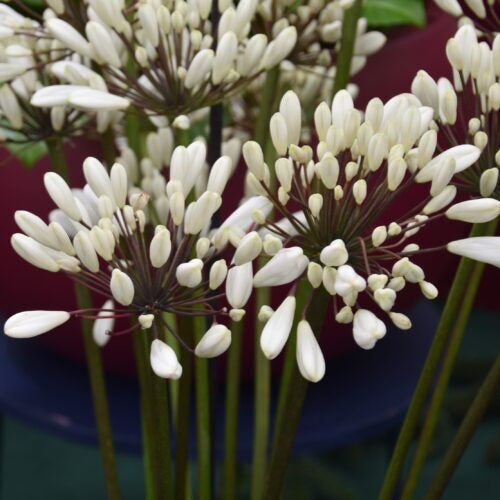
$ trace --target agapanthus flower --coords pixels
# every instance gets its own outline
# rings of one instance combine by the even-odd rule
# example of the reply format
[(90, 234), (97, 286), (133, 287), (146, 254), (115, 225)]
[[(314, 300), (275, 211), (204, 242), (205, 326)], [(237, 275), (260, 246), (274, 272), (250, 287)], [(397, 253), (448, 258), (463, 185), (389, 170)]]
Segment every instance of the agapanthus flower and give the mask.
[(469, 23), (473, 24), (483, 35), (491, 39), (500, 29), (500, 0), (434, 0), (437, 5), (447, 12), (456, 17), (459, 17), (462, 24)]
[[(290, 294), (272, 315), (267, 306), (260, 317), (269, 319), (262, 332), (261, 346), (265, 355), (271, 359), (279, 354), (289, 335), (296, 306), (293, 291), (300, 280), (306, 278), (314, 290), (322, 286), (330, 294), (337, 323), (352, 323), (354, 340), (364, 349), (371, 349), (386, 332), (386, 325), (378, 316), (384, 315), (399, 328), (405, 330), (411, 328), (411, 319), (397, 310), (397, 295), (407, 284), (418, 285), (425, 298), (434, 299), (439, 292), (426, 278), (425, 271), (417, 262), (420, 253), (446, 249), (445, 245), (435, 248), (426, 248), (415, 242), (414, 235), (442, 216), (463, 220), (484, 220), (498, 215), (500, 202), (492, 199), (478, 200), (489, 206), (478, 207), (475, 199), (470, 206), (456, 205), (444, 211), (453, 201), (457, 190), (451, 182), (456, 170), (465, 170), (477, 160), (481, 150), (472, 145), (461, 145), (435, 157), (438, 133), (432, 127), (433, 109), (424, 105), (411, 94), (399, 95), (384, 104), (378, 99), (372, 99), (363, 114), (355, 108), (349, 92), (341, 91), (335, 95), (331, 109), (326, 103), (319, 104), (314, 113), (315, 130), (319, 141), (315, 149), (308, 145), (301, 145), (302, 111), (299, 100), (293, 92), (286, 92), (270, 122), (270, 133), (278, 158), (273, 165), (266, 165), (260, 145), (252, 141), (243, 144), (243, 153), (249, 172), (247, 179), (250, 191), (268, 201), (274, 208), (273, 215), (256, 207), (253, 211), (254, 229), (237, 244), (236, 255), (241, 254), (240, 265), (247, 265), (261, 250), (271, 258), (253, 276), (254, 287), (270, 287), (292, 284)], [(302, 375), (309, 380), (318, 381), (324, 375), (324, 361), (315, 337), (305, 319), (299, 324), (297, 343), (297, 361)], [(443, 167), (417, 202), (408, 207), (404, 202), (419, 173), (435, 162)], [(271, 182), (271, 168), (278, 183)]]
[[(478, 42), (476, 32), (472, 26), (465, 25), (447, 42), (446, 53), (453, 70), (453, 84), (447, 78), (440, 78), (437, 82), (424, 71), (419, 71), (412, 83), (412, 92), (426, 105), (433, 108), (435, 121), (439, 129), (440, 140), (437, 149), (456, 146), (465, 142), (473, 144), (479, 148), (481, 154), (477, 160), (470, 168), (458, 170), (454, 182), (457, 187), (471, 197), (490, 197), (500, 199), (499, 169), (500, 165), (500, 136), (498, 128), (500, 117), (500, 35), (496, 35), (492, 43), (484, 41)], [(427, 182), (436, 174), (438, 167), (437, 162), (431, 163), (420, 171), (416, 178), (417, 182)]]
[(289, 53), (295, 44), (297, 35), (293, 27), (284, 30), (272, 39), (262, 34), (252, 35), (249, 31), (258, 0), (242, 0), (236, 6), (231, 2), (221, 3), (217, 13), (220, 18), (215, 31), (211, 20), (212, 0), (184, 2), (156, 2), (151, 0), (127, 4), (122, 0), (103, 2), (96, 0), (85, 0), (85, 9), (77, 9), (68, 1), (58, 2), (57, 16), (46, 16), (46, 29), (71, 51), (92, 60), (104, 78), (111, 93), (122, 97), (139, 109), (144, 110), (157, 125), (164, 126), (177, 120), (186, 121), (186, 114), (217, 103), (237, 92), (261, 73), (280, 63)]
[[(86, 115), (77, 109), (66, 107), (62, 101), (54, 103), (52, 109), (40, 108), (32, 97), (43, 89), (42, 92), (58, 81), (56, 71), (48, 71), (49, 66), (57, 69), (62, 63), (81, 67), (79, 63), (62, 60), (63, 49), (59, 43), (43, 31), (39, 23), (35, 20), (23, 16), (4, 4), (0, 4), (1, 8), (0, 26), (2, 49), (0, 55), (0, 107), (2, 114), (1, 126), (5, 141), (17, 144), (29, 144), (55, 137), (63, 139), (80, 135), (86, 130), (88, 123)], [(98, 120), (99, 131), (104, 131), (113, 118), (108, 114)], [(88, 90), (88, 80), (80, 89)], [(72, 90), (76, 92), (78, 87), (73, 85)], [(92, 73), (89, 69), (84, 68), (87, 73)]]
[[(173, 349), (166, 344), (157, 332), (158, 324), (172, 332), (184, 347), (203, 357), (216, 356), (225, 351), (231, 342), (231, 331), (217, 320), (228, 315), (223, 292), (216, 291), (225, 281), (229, 267), (224, 258), (217, 257), (215, 246), (207, 236), (212, 217), (220, 208), (221, 196), (231, 172), (230, 157), (224, 156), (213, 165), (205, 189), (195, 196), (194, 189), (197, 177), (205, 162), (206, 148), (203, 142), (197, 140), (187, 147), (181, 146), (174, 149), (171, 156), (168, 182), (152, 179), (153, 191), (162, 190), (163, 197), (157, 196), (156, 203), (152, 203), (148, 194), (130, 185), (125, 167), (116, 162), (109, 171), (95, 158), (87, 158), (82, 166), (87, 184), (83, 189), (71, 189), (59, 175), (53, 172), (45, 173), (44, 182), (48, 193), (58, 208), (50, 214), (50, 224), (33, 214), (25, 211), (16, 212), (15, 219), (22, 232), (13, 235), (11, 241), (14, 250), (32, 265), (51, 272), (64, 272), (68, 277), (106, 300), (101, 308), (70, 311), (28, 311), (16, 314), (7, 320), (4, 330), (7, 335), (14, 337), (29, 337), (41, 334), (75, 317), (95, 319), (94, 338), (102, 346), (110, 337), (140, 329), (152, 329), (155, 338), (151, 347), (151, 362), (154, 372), (161, 377), (178, 378), (182, 371)], [(183, 338), (183, 332), (177, 332), (165, 319), (164, 312), (180, 315), (207, 317), (213, 323), (196, 347), (190, 346)], [(133, 324), (124, 331), (113, 331), (113, 323), (116, 318), (129, 318)], [(240, 310), (231, 315), (242, 317)]]

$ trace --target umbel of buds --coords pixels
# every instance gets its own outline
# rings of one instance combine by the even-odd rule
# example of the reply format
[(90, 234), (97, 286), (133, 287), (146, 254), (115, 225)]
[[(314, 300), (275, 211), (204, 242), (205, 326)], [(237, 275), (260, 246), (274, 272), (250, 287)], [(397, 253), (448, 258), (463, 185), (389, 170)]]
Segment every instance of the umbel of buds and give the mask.
[[(426, 279), (425, 270), (415, 262), (420, 253), (445, 249), (446, 245), (436, 248), (422, 248), (413, 240), (416, 234), (437, 219), (446, 217), (471, 222), (491, 220), (499, 215), (500, 203), (493, 199), (475, 200), (446, 209), (454, 200), (457, 188), (450, 182), (457, 171), (466, 171), (479, 157), (480, 149), (473, 145), (460, 145), (435, 156), (438, 138), (431, 122), (435, 111), (410, 94), (399, 95), (384, 104), (378, 99), (370, 100), (364, 114), (355, 108), (348, 92), (338, 91), (331, 107), (322, 102), (315, 111), (314, 120), (318, 143), (315, 151), (309, 146), (300, 146), (302, 110), (297, 96), (291, 91), (284, 95), (277, 113), (270, 120), (270, 134), (278, 157), (273, 165), (266, 165), (260, 145), (251, 141), (243, 144), (243, 154), (248, 168), (247, 183), (248, 191), (265, 199), (275, 208), (273, 212), (254, 209), (254, 230), (235, 245), (239, 263), (253, 260), (260, 250), (270, 258), (253, 275), (254, 287), (293, 285), (290, 294), (274, 312), (266, 306), (259, 316), (267, 322), (261, 335), (261, 348), (270, 360), (280, 353), (291, 331), (296, 304), (293, 293), (298, 280), (308, 279), (313, 291), (322, 286), (330, 296), (336, 323), (352, 323), (354, 339), (361, 348), (370, 349), (386, 334), (386, 324), (377, 316), (384, 315), (397, 327), (404, 330), (411, 328), (411, 319), (397, 310), (397, 295), (407, 284), (418, 285), (425, 298), (434, 299), (438, 293), (436, 287)], [(297, 333), (297, 362), (302, 375), (309, 380), (318, 381), (324, 375), (324, 363), (319, 346), (307, 322), (301, 321)], [(403, 200), (421, 172), (427, 172), (433, 165), (438, 166), (436, 175), (430, 175), (428, 192), (410, 206)], [(304, 318), (307, 311), (299, 311)]]
[[(441, 140), (438, 145), (456, 146), (464, 141), (476, 146), (482, 152), (472, 167), (464, 170), (458, 165), (455, 183), (460, 190), (473, 197), (483, 196), (500, 199), (499, 169), (500, 165), (500, 136), (497, 125), (500, 119), (500, 34), (492, 35), (492, 42), (478, 41), (475, 29), (467, 24), (460, 28), (447, 44), (446, 53), (453, 71), (453, 83), (444, 77), (436, 81), (424, 71), (419, 71), (412, 83), (412, 92), (426, 105), (432, 107), (435, 121), (441, 133)], [(428, 182), (438, 169), (437, 163), (431, 163), (427, 168), (422, 170), (417, 177), (417, 182)]]
[[(74, 9), (46, 16), (45, 29), (67, 49), (69, 55), (75, 53), (82, 57), (91, 59), (98, 67), (111, 94), (108, 98), (93, 93), (88, 99), (83, 96), (80, 103), (88, 106), (94, 97), (97, 103), (130, 103), (146, 112), (157, 126), (165, 126), (167, 119), (182, 128), (188, 125), (186, 115), (207, 106), (213, 105), (239, 90), (259, 75), (280, 63), (294, 47), (297, 37), (296, 27), (286, 27), (271, 39), (263, 34), (250, 34), (250, 27), (258, 2), (254, 0), (243, 0), (234, 5), (232, 1), (219, 3), (220, 19), (215, 31), (211, 22), (212, 0), (193, 2), (160, 2), (149, 0), (136, 3), (126, 9), (123, 2), (115, 1), (105, 2), (85, 0), (89, 8), (78, 12), (84, 18), (70, 19)], [(75, 26), (85, 26), (81, 33)]]
[[(197, 169), (205, 163), (206, 147), (200, 140), (187, 147), (179, 146), (173, 151), (169, 182), (161, 184), (165, 198), (161, 204), (150, 204), (148, 195), (130, 186), (125, 168), (117, 162), (109, 171), (95, 158), (86, 158), (83, 167), (86, 184), (83, 189), (70, 189), (62, 177), (53, 172), (45, 173), (44, 182), (48, 193), (57, 207), (50, 215), (48, 224), (34, 214), (24, 211), (15, 212), (15, 220), (22, 232), (12, 235), (11, 242), (14, 250), (32, 265), (51, 272), (62, 272), (106, 301), (101, 308), (71, 311), (27, 311), (16, 314), (7, 320), (4, 330), (11, 337), (24, 338), (40, 335), (75, 317), (94, 319), (94, 338), (99, 345), (104, 345), (110, 337), (142, 329), (151, 330), (155, 340), (151, 347), (151, 367), (160, 377), (177, 378), (183, 373), (174, 351), (160, 337), (159, 328), (167, 328), (185, 348), (202, 357), (213, 357), (225, 352), (231, 341), (231, 331), (217, 321), (220, 316), (227, 316), (226, 308), (220, 305), (225, 295), (216, 291), (225, 281), (228, 269), (225, 259), (214, 259), (217, 250), (205, 235), (210, 226), (212, 217), (221, 205), (221, 196), (225, 183), (219, 171), (218, 182), (213, 181), (196, 196), (194, 190)], [(183, 332), (176, 332), (165, 319), (165, 312), (181, 315), (206, 317), (213, 323), (196, 347), (190, 346), (183, 338)], [(124, 331), (112, 331), (117, 318), (130, 318), (132, 325)], [(240, 300), (236, 306), (243, 307), (244, 301)]]

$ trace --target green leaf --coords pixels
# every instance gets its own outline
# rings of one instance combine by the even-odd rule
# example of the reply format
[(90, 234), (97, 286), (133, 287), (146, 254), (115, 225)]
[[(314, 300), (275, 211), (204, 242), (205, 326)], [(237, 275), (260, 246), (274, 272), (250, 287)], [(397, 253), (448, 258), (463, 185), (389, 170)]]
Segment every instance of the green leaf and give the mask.
[(370, 28), (384, 28), (405, 25), (415, 25), (421, 27), (425, 27), (426, 17), (424, 0), (364, 0), (362, 14), (368, 21)]
[(47, 148), (45, 142), (41, 141), (36, 143), (19, 144), (13, 143), (6, 143), (7, 149), (22, 163), (23, 167), (30, 169), (34, 167), (38, 160), (48, 153)]

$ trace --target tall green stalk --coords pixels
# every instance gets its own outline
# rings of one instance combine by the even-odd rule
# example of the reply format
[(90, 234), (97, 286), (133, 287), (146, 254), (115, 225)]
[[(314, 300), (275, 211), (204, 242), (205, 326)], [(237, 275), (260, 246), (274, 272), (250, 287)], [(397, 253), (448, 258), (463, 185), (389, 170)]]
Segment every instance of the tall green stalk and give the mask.
[[(89, 374), (99, 446), (103, 463), (107, 495), (108, 500), (119, 500), (121, 496), (117, 472), (115, 455), (104, 373), (100, 349), (93, 340), (91, 324), (86, 320), (81, 321), (85, 350), (87, 366)], [(48, 138), (47, 143), (52, 169), (67, 180), (68, 174), (65, 155), (62, 141), (57, 138)], [(80, 309), (88, 309), (92, 307), (92, 301), (88, 290), (75, 284), (75, 293), (77, 304)]]
[[(208, 359), (202, 358), (195, 356), (195, 382), (196, 404), (197, 447), (198, 459), (198, 498), (201, 500), (210, 500), (212, 497), (212, 467), (211, 434), (210, 392), (210, 383)], [(205, 319), (202, 317), (196, 317), (193, 319), (194, 329), (193, 328), (195, 343), (200, 341), (205, 331), (206, 327)]]
[[(283, 493), (287, 469), (291, 458), (293, 446), (303, 407), (309, 383), (303, 378), (298, 369), (295, 355), (296, 329), (295, 327), (288, 342), (284, 369), (287, 374), (283, 381), (281, 390), (283, 394), (282, 405), (278, 412), (279, 414), (276, 421), (271, 458), (267, 473), (262, 500), (279, 500)], [(319, 337), (324, 321), (327, 307), (330, 296), (322, 287), (316, 293), (307, 313), (307, 318), (315, 335)], [(296, 324), (302, 314), (305, 305), (302, 299), (307, 298), (307, 294), (301, 294), (297, 303)]]
[[(476, 263), (470, 259), (462, 258), (458, 267), (430, 348), (410, 403), (393, 452), (379, 496), (379, 500), (392, 500), (405, 463), (408, 452), (430, 387), (433, 380), (440, 360), (462, 306), (463, 299), (469, 287)], [(488, 225), (479, 225), (475, 224), (469, 236), (485, 236)]]
[(500, 356), (497, 356), (466, 414), (435, 475), (423, 500), (437, 500), (441, 498), (453, 474), (474, 433), (481, 421), (488, 407), (492, 400), (497, 394), (500, 387)]
[[(454, 365), (474, 302), (484, 269), (484, 263), (475, 262), (470, 278), (464, 291), (462, 300), (454, 326), (452, 330), (441, 368), (434, 388), (431, 400), (413, 458), (403, 489), (401, 500), (410, 500), (414, 495), (434, 432)], [(483, 235), (495, 235), (498, 220), (483, 225), (480, 230)]]
[(340, 90), (346, 88), (350, 78), (351, 65), (356, 37), (357, 24), (361, 14), (362, 0), (355, 0), (354, 4), (345, 13), (342, 25), (342, 32), (340, 50), (337, 58), (335, 78), (332, 97)]
[(238, 433), (239, 398), (240, 390), (243, 320), (239, 322), (233, 322), (231, 326), (232, 339), (227, 358), (226, 383), (225, 420), (224, 452), (223, 475), (223, 496), (224, 500), (232, 500), (237, 498), (237, 455)]
[[(192, 353), (181, 347), (180, 352), (180, 361), (183, 368), (182, 376), (178, 387), (175, 440), (175, 500), (185, 500), (187, 492), (189, 465), (189, 438), (190, 416), (191, 391), (192, 385), (193, 357)], [(193, 334), (193, 320), (191, 316), (179, 316), (178, 320), (179, 332), (188, 344), (192, 344)]]
[[(266, 473), (269, 431), (270, 405), (270, 362), (261, 351), (259, 342), (262, 325), (256, 322), (255, 333), (254, 398), (254, 432), (252, 465), (251, 500), (258, 500), (261, 495)], [(279, 68), (275, 67), (267, 73), (259, 110), (259, 114), (254, 132), (254, 140), (260, 144), (264, 152), (269, 165), (272, 161), (272, 150), (269, 146), (269, 121), (275, 108), (279, 84)], [(266, 288), (260, 288), (256, 291), (255, 305), (256, 317), (261, 306), (270, 302), (270, 291)]]

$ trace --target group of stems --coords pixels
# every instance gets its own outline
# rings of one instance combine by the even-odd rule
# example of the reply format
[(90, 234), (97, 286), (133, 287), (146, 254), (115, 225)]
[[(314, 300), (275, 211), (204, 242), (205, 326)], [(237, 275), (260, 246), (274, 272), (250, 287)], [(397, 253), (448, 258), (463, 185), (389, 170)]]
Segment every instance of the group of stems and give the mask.
[[(433, 392), (417, 443), (406, 481), (404, 482), (400, 499), (408, 500), (413, 498), (434, 432), (445, 394), (479, 285), (484, 267), (483, 263), (473, 261), (467, 258), (462, 258), (458, 267), (436, 331), (399, 434), (379, 496), (379, 500), (392, 500), (400, 483), (402, 472), (431, 387), (434, 381)], [(498, 219), (486, 224), (475, 224), (471, 232), (471, 237), (495, 235)]]

